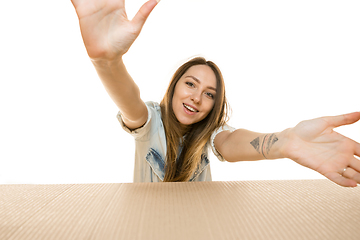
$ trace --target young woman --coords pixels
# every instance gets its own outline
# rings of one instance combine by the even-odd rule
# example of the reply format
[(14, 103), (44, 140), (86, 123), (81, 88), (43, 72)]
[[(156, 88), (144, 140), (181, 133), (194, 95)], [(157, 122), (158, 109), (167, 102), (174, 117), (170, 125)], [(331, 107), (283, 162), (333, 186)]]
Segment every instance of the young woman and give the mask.
[(360, 181), (360, 160), (355, 156), (360, 156), (360, 144), (333, 131), (335, 127), (356, 122), (360, 119), (360, 112), (331, 117), (325, 117), (304, 121), (294, 127), (277, 133), (263, 134), (241, 129), (236, 130), (226, 124), (226, 102), (224, 82), (220, 71), (215, 64), (202, 58), (195, 58), (181, 66), (173, 76), (166, 94), (160, 104), (153, 102), (144, 103), (140, 98), (139, 89), (125, 68), (122, 58), (138, 36), (149, 14), (157, 4), (158, 0), (150, 0), (143, 5), (131, 21), (127, 19), (123, 0), (72, 0), (78, 16), (83, 40), (88, 53), (108, 93), (119, 108), (118, 118), (124, 129), (133, 135), (136, 141), (134, 182), (184, 181), (204, 181), (211, 180), (210, 168), (207, 154), (210, 147), (219, 159), (233, 162), (238, 161), (268, 159), (289, 158), (302, 165), (317, 171), (336, 183), (343, 186), (355, 187)]

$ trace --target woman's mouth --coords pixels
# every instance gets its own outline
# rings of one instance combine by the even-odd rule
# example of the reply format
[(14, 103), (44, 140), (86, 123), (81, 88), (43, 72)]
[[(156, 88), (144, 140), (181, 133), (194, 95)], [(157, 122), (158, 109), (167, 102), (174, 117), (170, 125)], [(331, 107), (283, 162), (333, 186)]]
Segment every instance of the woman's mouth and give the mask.
[(184, 103), (183, 104), (184, 108), (192, 113), (200, 112), (198, 110)]

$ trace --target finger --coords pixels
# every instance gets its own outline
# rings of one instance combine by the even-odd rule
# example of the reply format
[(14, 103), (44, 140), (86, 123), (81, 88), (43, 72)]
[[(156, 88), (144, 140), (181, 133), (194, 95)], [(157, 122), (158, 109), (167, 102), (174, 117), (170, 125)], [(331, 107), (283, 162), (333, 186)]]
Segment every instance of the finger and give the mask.
[(359, 172), (360, 172), (360, 160), (356, 159), (358, 158), (353, 157), (353, 159), (351, 161), (349, 166), (355, 170)]
[(328, 178), (328, 179), (338, 184), (339, 185), (346, 187), (355, 187), (357, 186), (357, 182), (355, 180), (349, 179), (343, 176), (338, 173), (334, 172), (330, 172), (330, 173), (324, 175)]
[(346, 169), (343, 174), (343, 177), (347, 177), (346, 178), (355, 180), (358, 183), (360, 183), (360, 174), (359, 172), (355, 170), (350, 167)]
[(354, 123), (360, 119), (360, 112), (353, 112), (355, 113), (351, 113), (342, 115), (327, 117), (323, 117), (324, 120), (328, 122), (330, 126), (334, 128), (344, 125), (346, 125)]
[(359, 157), (360, 157), (360, 144), (356, 142), (355, 143), (355, 155)]
[(143, 5), (142, 6), (134, 17), (132, 21), (131, 21), (138, 30), (141, 30), (152, 10), (153, 10), (160, 0), (150, 0)]

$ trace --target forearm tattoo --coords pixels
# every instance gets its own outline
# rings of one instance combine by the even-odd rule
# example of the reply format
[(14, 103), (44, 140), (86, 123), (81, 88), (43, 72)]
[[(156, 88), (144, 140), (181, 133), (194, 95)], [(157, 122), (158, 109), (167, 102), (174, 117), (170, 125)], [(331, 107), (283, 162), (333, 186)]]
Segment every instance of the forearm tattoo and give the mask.
[(254, 140), (249, 143), (255, 148), (255, 149), (258, 153), (263, 155), (265, 159), (266, 157), (267, 159), (266, 155), (268, 155), (272, 147), (278, 140), (278, 139), (274, 132), (273, 134), (266, 134), (260, 144), (260, 137), (255, 138)]

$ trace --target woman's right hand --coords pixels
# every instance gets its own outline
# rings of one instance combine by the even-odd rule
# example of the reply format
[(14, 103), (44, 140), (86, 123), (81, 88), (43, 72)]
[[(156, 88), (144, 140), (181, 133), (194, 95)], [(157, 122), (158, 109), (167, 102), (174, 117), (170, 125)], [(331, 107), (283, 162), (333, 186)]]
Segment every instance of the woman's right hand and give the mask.
[(150, 0), (143, 5), (131, 21), (128, 20), (124, 4), (124, 0), (71, 0), (74, 6), (78, 16), (79, 20), (82, 37), (88, 54), (91, 59), (97, 59), (112, 60), (125, 54), (138, 36), (148, 16), (157, 4), (159, 0)]

